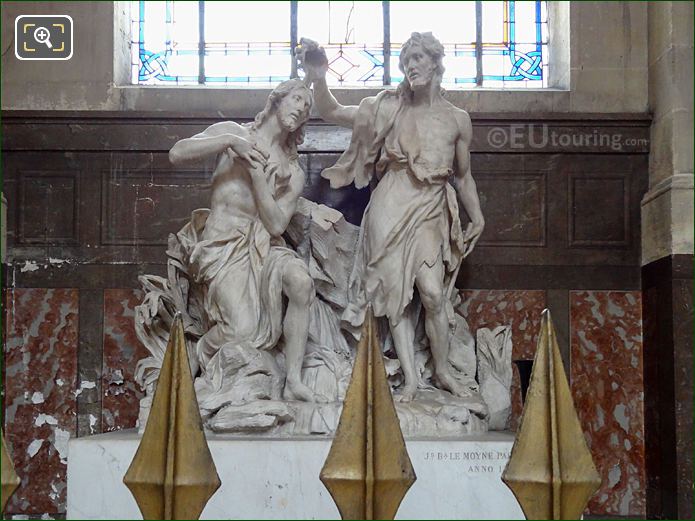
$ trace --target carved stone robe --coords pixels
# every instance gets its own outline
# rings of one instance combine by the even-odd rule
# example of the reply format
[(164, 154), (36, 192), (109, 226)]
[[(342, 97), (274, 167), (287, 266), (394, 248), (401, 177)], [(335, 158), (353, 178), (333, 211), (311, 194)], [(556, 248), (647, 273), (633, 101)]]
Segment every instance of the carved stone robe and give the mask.
[(394, 122), (404, 103), (397, 93), (385, 91), (375, 97), (367, 98), (361, 102), (356, 116), (350, 145), (334, 167), (324, 170), (322, 176), (329, 179), (334, 189), (354, 182), (359, 189), (378, 179), (363, 217), (358, 251), (349, 287), (349, 304), (342, 319), (357, 328), (362, 323), (367, 304), (371, 302), (375, 316), (386, 316), (393, 326), (401, 320), (413, 298), (415, 278), (423, 263), (431, 267), (441, 258), (445, 267), (445, 288), (449, 284), (463, 256), (464, 246), (456, 193), (448, 181), (453, 172), (450, 164), (434, 167), (418, 162), (419, 144), (416, 134), (408, 138), (408, 148), (403, 146), (394, 130)]

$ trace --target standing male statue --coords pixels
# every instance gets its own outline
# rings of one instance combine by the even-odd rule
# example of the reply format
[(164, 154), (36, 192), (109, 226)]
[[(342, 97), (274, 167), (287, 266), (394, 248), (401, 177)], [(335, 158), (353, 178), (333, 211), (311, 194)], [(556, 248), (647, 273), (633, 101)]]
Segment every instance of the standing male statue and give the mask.
[[(198, 135), (177, 142), (170, 152), (170, 160), (174, 165), (216, 157), (216, 165), (212, 179), (211, 209), (195, 211), (191, 223), (177, 234), (188, 255), (188, 271), (194, 280), (206, 288), (204, 307), (209, 328), (196, 345), (197, 360), (203, 375), (196, 384), (201, 406), (214, 410), (216, 397), (224, 397), (225, 387), (231, 380), (224, 375), (229, 366), (224, 347), (271, 350), (283, 334), (286, 374), (283, 398), (314, 401), (316, 396), (301, 380), (301, 370), (306, 347), (309, 324), (309, 308), (314, 295), (313, 283), (304, 264), (294, 251), (285, 246), (282, 237), (294, 212), (305, 182), (305, 175), (298, 162), (297, 146), (302, 140), (312, 101), (311, 92), (301, 80), (293, 79), (282, 83), (273, 90), (264, 109), (251, 124), (241, 125), (231, 121), (214, 124)], [(288, 299), (283, 324), (283, 295)]]
[[(342, 318), (356, 327), (362, 323), (367, 304), (371, 303), (375, 316), (387, 316), (405, 381), (400, 400), (411, 401), (416, 393), (418, 382), (415, 365), (414, 344), (416, 314), (412, 303), (415, 287), (425, 311), (425, 328), (432, 354), (435, 374), (440, 386), (459, 396), (466, 396), (469, 392), (452, 374), (449, 361), (450, 318), (453, 311), (449, 298), (460, 263), (473, 249), (483, 230), (484, 221), (474, 179), (471, 175), (469, 149), (472, 131), (469, 115), (445, 100), (441, 90), (443, 47), (430, 33), (413, 33), (401, 50), (399, 66), (405, 78), (396, 91), (385, 91), (363, 100), (359, 106), (343, 106), (336, 101), (326, 85), (327, 60), (324, 51), (313, 41), (304, 39), (298, 51), (301, 64), (313, 86), (316, 105), (322, 118), (328, 122), (354, 129), (350, 145), (335, 166), (322, 172), (335, 189), (354, 182), (358, 189), (369, 184), (374, 174), (378, 180), (363, 218), (360, 243), (350, 288), (350, 304)], [(472, 220), (463, 234), (459, 217), (458, 200)]]

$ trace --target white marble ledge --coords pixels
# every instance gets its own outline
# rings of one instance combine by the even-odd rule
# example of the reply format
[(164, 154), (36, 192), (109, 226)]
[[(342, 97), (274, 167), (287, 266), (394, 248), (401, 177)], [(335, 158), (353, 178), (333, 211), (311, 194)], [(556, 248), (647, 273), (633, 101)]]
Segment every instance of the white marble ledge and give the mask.
[[(326, 437), (311, 437), (287, 439), (211, 434), (208, 440), (222, 485), (204, 509), (201, 519), (340, 519), (338, 511), (318, 476), (330, 448), (331, 439)], [(496, 432), (462, 439), (419, 439), (406, 442), (418, 479), (402, 502), (396, 519), (525, 519), (513, 495), (500, 479), (513, 443), (513, 434)], [(122, 480), (138, 446), (139, 438), (135, 429), (69, 440), (67, 519), (142, 519), (138, 507)]]

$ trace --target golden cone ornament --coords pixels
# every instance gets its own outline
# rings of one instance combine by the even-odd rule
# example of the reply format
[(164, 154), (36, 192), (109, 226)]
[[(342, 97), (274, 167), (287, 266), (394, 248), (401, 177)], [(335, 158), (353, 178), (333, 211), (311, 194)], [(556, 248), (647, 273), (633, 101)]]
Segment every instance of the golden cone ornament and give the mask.
[(187, 352), (181, 315), (177, 313), (174, 320), (145, 431), (135, 456), (123, 480), (135, 498), (144, 519), (180, 520), (187, 519), (198, 519), (207, 502), (221, 484), (205, 436), (194, 388)]
[(543, 313), (537, 349), (521, 421), (512, 450), (510, 459), (502, 475), (502, 480), (514, 493), (527, 519), (579, 519), (589, 500), (602, 483), (595, 467), (576, 412), (565, 373), (550, 313), (546, 308)]
[(408, 455), (385, 371), (381, 349), (378, 343), (375, 321), (369, 308), (367, 314), (339, 424), (328, 456), (319, 477), (332, 496), (343, 519), (393, 519), (403, 498), (417, 478)]
[(1, 464), (1, 497), (0, 512), (4, 511), (8, 501), (19, 485), (21, 481), (16, 472), (10, 455), (5, 442), (4, 434), (0, 430), (1, 444), (0, 462)]

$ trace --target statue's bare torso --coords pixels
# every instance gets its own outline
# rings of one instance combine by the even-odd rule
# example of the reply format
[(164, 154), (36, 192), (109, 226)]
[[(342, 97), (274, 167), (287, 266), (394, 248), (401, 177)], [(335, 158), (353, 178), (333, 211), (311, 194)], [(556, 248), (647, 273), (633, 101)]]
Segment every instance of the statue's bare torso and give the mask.
[[(259, 214), (248, 166), (241, 161), (232, 161), (226, 152), (218, 154), (216, 167), (212, 177), (211, 211), (206, 224), (204, 239), (210, 239), (229, 228), (231, 222), (238, 219), (253, 220), (259, 219)], [(230, 122), (229, 131), (234, 133), (247, 140), (252, 140), (253, 136), (247, 128)], [(286, 162), (288, 161), (282, 152), (274, 149), (268, 149), (268, 164)]]
[(431, 107), (407, 107), (399, 116), (394, 124), (393, 131), (397, 133), (396, 137), (403, 152), (409, 155), (417, 157), (416, 162), (433, 169), (448, 168), (453, 168), (455, 152), (455, 144), (460, 134), (459, 125), (452, 113), (452, 109), (459, 111), (448, 102), (444, 101)]

